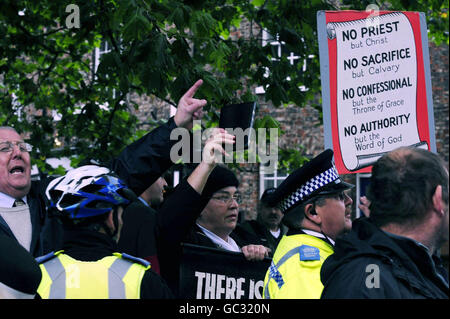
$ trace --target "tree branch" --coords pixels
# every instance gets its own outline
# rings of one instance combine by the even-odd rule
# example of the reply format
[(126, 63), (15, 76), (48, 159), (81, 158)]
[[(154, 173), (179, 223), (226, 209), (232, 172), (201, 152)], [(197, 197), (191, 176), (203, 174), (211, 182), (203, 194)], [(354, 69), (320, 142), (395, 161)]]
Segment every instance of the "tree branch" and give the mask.
[(113, 120), (116, 112), (120, 106), (120, 102), (123, 100), (127, 93), (122, 93), (118, 99), (117, 99), (113, 109), (111, 113), (110, 114), (106, 128), (104, 134), (101, 138), (101, 145), (100, 149), (105, 152), (106, 150), (107, 152), (107, 146), (112, 125)]

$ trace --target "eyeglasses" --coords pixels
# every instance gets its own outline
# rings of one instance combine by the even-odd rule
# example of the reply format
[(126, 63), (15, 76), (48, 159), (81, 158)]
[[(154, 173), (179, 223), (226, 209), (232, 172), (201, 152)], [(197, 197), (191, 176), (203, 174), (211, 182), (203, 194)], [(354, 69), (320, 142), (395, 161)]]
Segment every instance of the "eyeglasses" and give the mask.
[(25, 142), (13, 142), (8, 141), (4, 142), (0, 142), (0, 152), (5, 152), (5, 153), (13, 151), (14, 147), (14, 145), (18, 146), (20, 151), (23, 152), (31, 152), (33, 147), (33, 146)]
[(232, 203), (232, 200), (235, 200), (239, 205), (242, 201), (242, 198), (240, 194), (236, 194), (232, 195), (223, 195), (212, 197), (211, 198), (219, 201), (223, 203), (228, 205)]
[(319, 195), (319, 197), (315, 198), (314, 197), (314, 201), (316, 201), (320, 198), (331, 198), (342, 201), (345, 201), (348, 196), (345, 192), (342, 191), (342, 192), (327, 194)]

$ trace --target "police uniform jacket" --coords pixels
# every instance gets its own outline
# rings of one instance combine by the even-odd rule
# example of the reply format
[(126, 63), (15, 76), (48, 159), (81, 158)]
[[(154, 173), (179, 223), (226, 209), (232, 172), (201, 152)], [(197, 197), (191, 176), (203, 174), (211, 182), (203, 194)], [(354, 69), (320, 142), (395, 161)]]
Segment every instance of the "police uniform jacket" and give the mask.
[[(99, 262), (107, 257), (114, 256), (114, 253), (118, 252), (118, 248), (115, 242), (108, 236), (98, 232), (87, 230), (66, 230), (64, 234), (64, 243), (62, 248), (63, 252), (59, 254), (64, 257), (69, 256), (66, 259), (85, 262)], [(139, 267), (146, 268), (141, 280), (139, 289), (140, 299), (163, 299), (173, 297), (163, 279), (146, 266), (149, 266), (141, 261), (131, 258), (127, 258), (129, 265), (138, 264)], [(37, 292), (44, 295), (40, 296), (44, 298), (49, 298), (47, 286), (50, 279), (45, 273)], [(48, 261), (48, 257), (41, 260), (41, 269)], [(70, 278), (70, 273), (65, 285), (74, 284)], [(80, 285), (80, 289), (83, 289), (82, 283), (74, 283)], [(104, 287), (99, 287), (99, 289), (104, 289)], [(57, 256), (52, 258), (59, 258)]]
[(323, 286), (320, 280), (320, 270), (325, 259), (333, 253), (333, 248), (331, 244), (320, 238), (306, 234), (300, 230), (290, 230), (281, 240), (274, 254), (271, 265), (266, 274), (264, 282), (263, 297), (267, 299), (319, 299), (322, 292)]

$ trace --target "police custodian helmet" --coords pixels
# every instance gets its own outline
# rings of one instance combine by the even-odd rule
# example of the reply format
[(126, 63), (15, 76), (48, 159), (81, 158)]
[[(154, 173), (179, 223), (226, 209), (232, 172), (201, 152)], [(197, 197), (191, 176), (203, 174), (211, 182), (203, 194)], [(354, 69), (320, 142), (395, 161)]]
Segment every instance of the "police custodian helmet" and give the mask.
[(295, 207), (308, 200), (318, 195), (334, 194), (354, 187), (354, 185), (342, 181), (335, 167), (333, 159), (333, 150), (327, 149), (316, 157), (312, 159), (300, 168), (291, 173), (277, 188), (270, 196), (270, 205), (279, 207), (284, 214), (285, 214)]

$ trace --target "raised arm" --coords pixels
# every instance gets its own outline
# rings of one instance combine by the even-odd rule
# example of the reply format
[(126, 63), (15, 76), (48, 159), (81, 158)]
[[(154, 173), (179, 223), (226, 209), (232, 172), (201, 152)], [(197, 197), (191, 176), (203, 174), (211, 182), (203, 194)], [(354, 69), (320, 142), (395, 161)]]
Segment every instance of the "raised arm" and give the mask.
[(119, 176), (136, 194), (140, 194), (146, 189), (169, 168), (174, 164), (170, 158), (170, 151), (173, 145), (177, 143), (177, 140), (170, 140), (170, 134), (174, 128), (181, 127), (191, 130), (193, 121), (202, 117), (203, 113), (202, 108), (207, 104), (206, 100), (200, 100), (193, 97), (204, 81), (198, 80), (183, 96), (179, 101), (177, 111), (174, 117), (164, 124), (158, 127), (140, 139), (126, 147), (112, 163), (111, 167)]
[(209, 199), (202, 197), (201, 194), (210, 174), (219, 161), (218, 154), (225, 154), (222, 144), (234, 144), (234, 136), (221, 129), (216, 129), (206, 143), (203, 149), (203, 153), (202, 162), (198, 165), (187, 179), (181, 182), (169, 198), (166, 199), (158, 212), (158, 236), (163, 240), (165, 244), (179, 245), (193, 225), (198, 216), (206, 205)]

